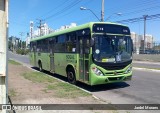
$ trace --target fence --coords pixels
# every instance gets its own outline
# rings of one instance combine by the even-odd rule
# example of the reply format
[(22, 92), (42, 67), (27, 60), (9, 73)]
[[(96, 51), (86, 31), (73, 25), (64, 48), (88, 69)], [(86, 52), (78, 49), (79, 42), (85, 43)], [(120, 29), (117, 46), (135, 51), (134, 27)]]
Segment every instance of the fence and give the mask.
[(144, 52), (144, 47), (142, 44), (141, 47), (135, 47), (135, 45), (133, 45), (134, 47), (134, 53), (137, 54), (160, 54), (160, 43), (155, 43), (151, 44), (153, 46), (150, 46), (146, 45), (145, 47), (145, 51)]

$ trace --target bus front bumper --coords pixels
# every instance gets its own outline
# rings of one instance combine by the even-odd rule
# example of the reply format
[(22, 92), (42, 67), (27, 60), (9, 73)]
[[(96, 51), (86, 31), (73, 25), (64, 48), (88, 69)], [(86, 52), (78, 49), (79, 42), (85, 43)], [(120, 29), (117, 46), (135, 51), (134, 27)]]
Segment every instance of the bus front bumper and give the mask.
[(97, 76), (96, 74), (92, 73), (91, 76), (92, 76), (90, 82), (91, 85), (108, 84), (109, 83), (121, 82), (131, 80), (132, 76), (132, 70), (131, 72), (126, 74), (113, 76)]

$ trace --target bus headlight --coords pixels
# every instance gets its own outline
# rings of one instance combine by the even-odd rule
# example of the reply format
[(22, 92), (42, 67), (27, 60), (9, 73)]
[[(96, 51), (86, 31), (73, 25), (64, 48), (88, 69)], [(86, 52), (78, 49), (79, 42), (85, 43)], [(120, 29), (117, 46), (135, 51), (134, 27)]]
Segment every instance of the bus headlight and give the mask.
[(130, 73), (132, 69), (132, 66), (129, 66), (127, 70), (126, 69), (125, 74)]
[(96, 75), (100, 76), (104, 76), (104, 75), (98, 68), (94, 67), (93, 66), (92, 70)]

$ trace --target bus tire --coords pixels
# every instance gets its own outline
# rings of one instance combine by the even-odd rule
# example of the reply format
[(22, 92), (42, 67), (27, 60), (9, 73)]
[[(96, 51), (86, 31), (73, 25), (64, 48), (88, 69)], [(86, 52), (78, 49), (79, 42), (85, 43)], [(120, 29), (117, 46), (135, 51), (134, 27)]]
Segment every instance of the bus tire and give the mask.
[(67, 76), (68, 82), (72, 84), (76, 84), (76, 79), (74, 70), (71, 68), (70, 67), (67, 71)]
[(39, 68), (39, 71), (42, 72), (43, 72), (42, 64), (40, 60), (38, 64)]

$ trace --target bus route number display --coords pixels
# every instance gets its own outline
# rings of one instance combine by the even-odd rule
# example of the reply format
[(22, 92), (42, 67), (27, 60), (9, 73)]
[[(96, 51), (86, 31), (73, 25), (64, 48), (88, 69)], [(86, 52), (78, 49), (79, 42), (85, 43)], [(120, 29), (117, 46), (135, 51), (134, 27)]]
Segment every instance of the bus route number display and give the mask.
[(104, 28), (102, 27), (97, 27), (97, 31), (104, 31)]

